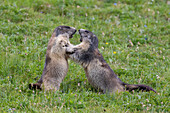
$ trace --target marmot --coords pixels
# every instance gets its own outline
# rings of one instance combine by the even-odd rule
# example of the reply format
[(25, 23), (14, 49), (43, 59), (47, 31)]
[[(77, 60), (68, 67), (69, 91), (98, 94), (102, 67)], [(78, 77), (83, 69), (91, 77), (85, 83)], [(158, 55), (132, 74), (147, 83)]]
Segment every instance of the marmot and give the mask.
[(80, 29), (79, 32), (81, 38), (80, 39), (81, 43), (80, 44), (75, 46), (72, 48), (68, 47), (66, 51), (67, 54), (69, 54), (69, 58), (78, 63), (81, 64), (84, 69), (88, 80), (90, 84), (94, 87), (98, 89), (104, 93), (108, 92), (110, 93), (119, 92), (127, 90), (130, 91), (135, 90), (150, 91), (154, 91), (156, 94), (156, 91), (150, 87), (145, 85), (138, 85), (128, 84), (121, 81), (110, 67), (106, 62), (101, 54), (98, 49), (98, 38), (91, 32), (87, 30)]
[[(52, 89), (57, 90), (60, 88), (60, 84), (66, 75), (68, 70), (68, 63), (67, 58), (68, 60), (66, 53), (66, 47), (70, 45), (69, 38), (72, 38), (73, 34), (75, 34), (76, 30), (75, 28), (67, 26), (60, 26), (56, 28), (53, 33), (50, 40), (49, 40), (47, 48), (46, 55), (45, 63), (42, 75), (38, 82), (34, 84), (29, 84), (29, 88), (32, 89), (38, 89), (45, 88), (43, 89), (48, 90)], [(45, 87), (42, 87), (42, 83), (43, 85)]]

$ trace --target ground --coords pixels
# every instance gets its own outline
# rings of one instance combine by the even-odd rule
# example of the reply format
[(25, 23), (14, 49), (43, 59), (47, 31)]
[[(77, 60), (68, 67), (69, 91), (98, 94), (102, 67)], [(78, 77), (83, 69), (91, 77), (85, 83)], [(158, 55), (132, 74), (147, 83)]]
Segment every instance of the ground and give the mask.
[[(165, 0), (96, 0), (33, 0), (0, 0), (0, 83), (0, 111), (5, 112), (88, 112), (170, 112), (170, 87), (170, 46), (170, 16), (169, 3)], [(100, 94), (102, 93), (93, 89), (93, 88), (88, 82), (82, 67), (72, 61), (69, 60), (69, 71), (61, 86), (60, 90), (56, 92), (33, 91), (28, 89), (28, 83), (34, 83), (40, 78), (44, 66), (46, 49), (49, 40), (54, 29), (61, 25), (66, 25), (74, 27), (78, 29), (87, 29), (95, 33), (99, 40), (99, 49), (107, 62), (122, 81), (131, 84), (145, 84), (150, 86), (156, 90), (157, 94), (153, 92), (123, 92), (119, 94)], [(79, 44), (79, 34), (75, 34), (73, 39), (69, 40), (74, 44)]]

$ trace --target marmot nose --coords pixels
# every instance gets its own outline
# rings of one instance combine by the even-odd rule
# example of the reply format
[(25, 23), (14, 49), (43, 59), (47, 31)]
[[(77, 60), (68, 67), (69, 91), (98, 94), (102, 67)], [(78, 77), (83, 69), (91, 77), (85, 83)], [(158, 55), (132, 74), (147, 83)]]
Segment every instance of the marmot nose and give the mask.
[(80, 38), (80, 42), (82, 42), (82, 38)]
[(74, 33), (72, 34), (75, 34), (77, 30), (75, 29), (74, 28)]

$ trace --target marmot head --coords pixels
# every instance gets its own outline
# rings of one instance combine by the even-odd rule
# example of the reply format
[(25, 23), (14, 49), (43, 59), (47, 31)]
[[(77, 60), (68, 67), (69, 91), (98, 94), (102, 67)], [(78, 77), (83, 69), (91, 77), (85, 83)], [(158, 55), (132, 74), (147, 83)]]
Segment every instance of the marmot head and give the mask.
[(52, 37), (58, 37), (58, 35), (64, 34), (68, 34), (70, 39), (71, 37), (72, 39), (72, 36), (76, 33), (76, 29), (72, 27), (66, 26), (57, 26), (59, 27), (55, 28), (54, 33), (53, 31)]
[(87, 39), (93, 44), (95, 48), (98, 48), (98, 40), (97, 36), (90, 31), (84, 29), (80, 29), (79, 32), (80, 36), (81, 36), (80, 40), (81, 42), (86, 39)]

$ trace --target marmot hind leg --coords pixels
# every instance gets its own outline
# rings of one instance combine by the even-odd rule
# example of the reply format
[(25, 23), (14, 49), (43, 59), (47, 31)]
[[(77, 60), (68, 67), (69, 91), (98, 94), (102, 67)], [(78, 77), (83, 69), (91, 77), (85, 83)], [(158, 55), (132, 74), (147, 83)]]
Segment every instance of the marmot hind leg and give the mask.
[(40, 83), (34, 83), (36, 84), (31, 83), (30, 85), (29, 83), (29, 89), (34, 90), (38, 89), (42, 90), (41, 85)]

